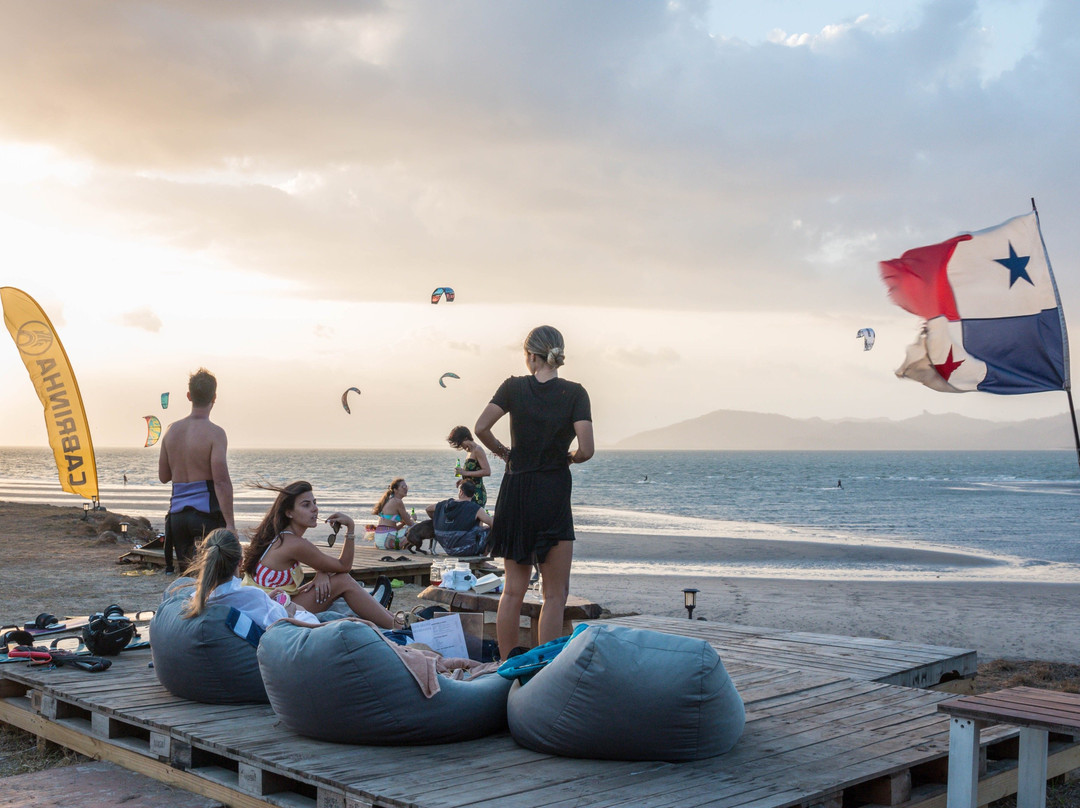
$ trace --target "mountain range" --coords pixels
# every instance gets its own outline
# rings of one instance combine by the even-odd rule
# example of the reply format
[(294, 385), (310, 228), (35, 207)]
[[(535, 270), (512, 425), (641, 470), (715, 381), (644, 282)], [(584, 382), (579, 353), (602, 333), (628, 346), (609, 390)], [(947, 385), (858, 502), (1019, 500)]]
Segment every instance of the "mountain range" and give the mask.
[(1074, 448), (1073, 428), (1068, 414), (1024, 421), (1002, 422), (977, 419), (955, 414), (924, 414), (899, 421), (884, 418), (827, 420), (819, 418), (799, 419), (776, 414), (729, 410), (717, 410), (696, 418), (631, 435), (615, 444), (617, 449), (705, 450), (1029, 450)]

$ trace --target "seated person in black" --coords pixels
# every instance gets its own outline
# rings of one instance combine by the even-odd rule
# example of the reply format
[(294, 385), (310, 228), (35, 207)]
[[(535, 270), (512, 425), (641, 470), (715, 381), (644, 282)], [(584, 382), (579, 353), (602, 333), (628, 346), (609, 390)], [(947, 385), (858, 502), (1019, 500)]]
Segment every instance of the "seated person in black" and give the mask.
[(482, 554), (487, 542), (488, 530), (492, 524), (492, 518), (487, 511), (473, 500), (476, 489), (475, 483), (463, 478), (457, 482), (458, 493), (456, 497), (427, 506), (426, 511), (434, 523), (435, 537), (436, 541), (441, 544), (448, 554), (457, 556)]

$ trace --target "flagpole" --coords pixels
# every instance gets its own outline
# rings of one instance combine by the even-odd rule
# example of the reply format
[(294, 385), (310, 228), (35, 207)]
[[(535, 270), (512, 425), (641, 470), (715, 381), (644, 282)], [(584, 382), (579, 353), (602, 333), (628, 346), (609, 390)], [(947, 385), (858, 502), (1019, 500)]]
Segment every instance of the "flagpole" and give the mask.
[(1077, 423), (1071, 390), (1072, 389), (1066, 389), (1068, 400), (1074, 435), (1074, 439), (1077, 451), (1078, 464), (1080, 464), (1080, 431), (1078, 431)]
[[(1065, 375), (1064, 388), (1067, 395), (1070, 415), (1074, 436), (1074, 441), (1077, 453), (1078, 464), (1080, 464), (1080, 432), (1078, 428), (1074, 404), (1071, 392), (1070, 365), (1070, 359), (1067, 333), (1063, 310), (1056, 284), (1051, 268), (1050, 275), (1059, 312), (1063, 341), (1063, 362)], [(1041, 225), (1037, 208), (1034, 197), (1031, 197), (1032, 210), (1035, 214), (1037, 226), (1045, 257), (1049, 268), (1049, 256), (1045, 246), (1045, 242), (1042, 238)]]

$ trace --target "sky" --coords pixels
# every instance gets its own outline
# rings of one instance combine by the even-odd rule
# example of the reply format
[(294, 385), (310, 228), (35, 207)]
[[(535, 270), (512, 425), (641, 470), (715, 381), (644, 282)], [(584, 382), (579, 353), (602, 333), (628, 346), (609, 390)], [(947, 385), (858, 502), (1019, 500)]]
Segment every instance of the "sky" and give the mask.
[[(141, 447), (147, 415), (182, 417), (188, 373), (204, 365), (220, 379), (213, 419), (226, 427), (232, 448), (437, 448), (454, 424), (472, 425), (502, 378), (525, 373), (520, 343), (533, 325), (553, 324), (567, 337), (565, 376), (590, 390), (598, 445), (719, 409), (753, 410), (804, 418), (906, 418), (928, 411), (1005, 421), (1067, 412), (1064, 393), (1011, 396), (941, 394), (893, 376), (921, 322), (888, 301), (877, 261), (1027, 212), (1035, 197), (1069, 327), (1080, 328), (1080, 137), (1080, 5), (1070, 0), (759, 0), (755, 2), (396, 2), (205, 0), (30, 3), (3, 0), (0, 39), (0, 284), (21, 288), (43, 304), (71, 357), (97, 446)], [(13, 343), (0, 344), (0, 445), (47, 446), (42, 410)], [(456, 301), (430, 305), (430, 291), (444, 284), (456, 289)], [(339, 394), (350, 385), (363, 391), (346, 415)], [(868, 325), (879, 335), (870, 353), (854, 335)], [(437, 386), (447, 370), (462, 378)]]

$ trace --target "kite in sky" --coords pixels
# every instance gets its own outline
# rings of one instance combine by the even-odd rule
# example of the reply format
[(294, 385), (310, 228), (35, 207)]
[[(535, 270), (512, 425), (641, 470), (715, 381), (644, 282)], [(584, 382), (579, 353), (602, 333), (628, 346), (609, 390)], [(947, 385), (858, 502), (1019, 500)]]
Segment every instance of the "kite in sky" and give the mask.
[(872, 349), (875, 341), (875, 333), (873, 328), (863, 328), (858, 330), (856, 337), (864, 339), (864, 351), (868, 351)]
[(161, 405), (162, 409), (167, 409), (169, 402), (169, 394), (170, 393), (166, 392), (161, 394), (160, 401), (161, 399)]
[(160, 420), (154, 415), (143, 416), (147, 423), (147, 437), (143, 448), (152, 446), (157, 442), (161, 434), (162, 426)]
[(360, 396), (361, 392), (357, 387), (350, 387), (343, 392), (341, 398), (341, 404), (347, 414), (351, 414), (351, 410), (348, 403), (347, 398), (349, 392), (354, 392)]
[(455, 298), (455, 293), (453, 289), (449, 287), (438, 287), (432, 292), (431, 301), (432, 304), (438, 304), (440, 298), (444, 295), (447, 302), (453, 302)]
[(447, 386), (444, 381), (444, 380), (448, 378), (457, 379), (461, 378), (456, 374), (451, 372), (447, 372), (442, 375), (439, 380), (439, 385), (444, 388), (448, 387)]

